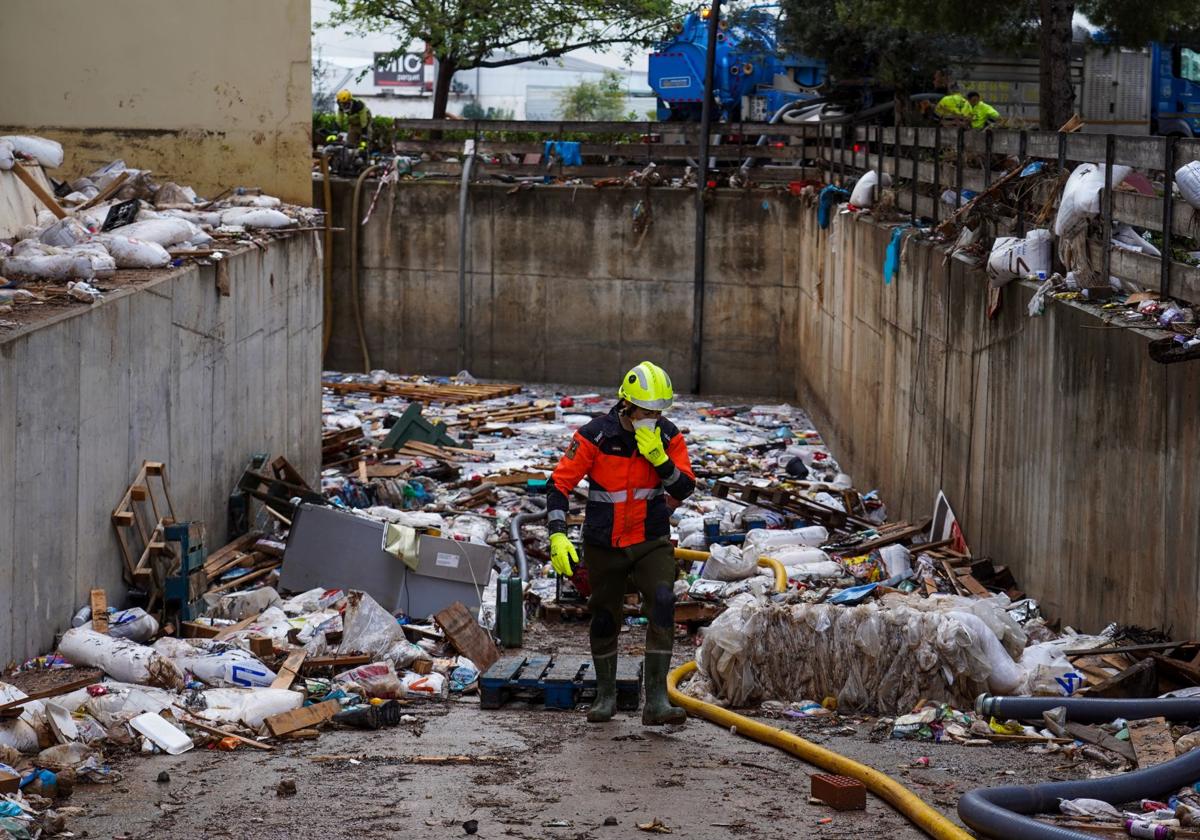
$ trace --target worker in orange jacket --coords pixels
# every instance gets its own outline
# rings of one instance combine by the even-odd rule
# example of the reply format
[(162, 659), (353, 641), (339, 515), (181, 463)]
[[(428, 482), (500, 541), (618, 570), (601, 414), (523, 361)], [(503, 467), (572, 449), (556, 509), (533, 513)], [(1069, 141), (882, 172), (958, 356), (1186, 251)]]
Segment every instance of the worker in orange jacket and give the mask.
[(619, 401), (609, 413), (580, 427), (551, 475), (548, 501), (551, 559), (556, 572), (570, 577), (579, 558), (567, 534), (568, 494), (586, 477), (589, 487), (583, 531), (584, 560), (592, 590), (588, 605), (591, 612), (590, 641), (597, 682), (597, 696), (588, 713), (588, 722), (608, 722), (615, 712), (618, 641), (626, 583), (631, 579), (642, 596), (643, 610), (648, 619), (643, 672), (646, 698), (641, 721), (646, 725), (678, 724), (687, 720), (685, 711), (669, 702), (666, 686), (674, 639), (674, 582), (678, 573), (669, 532), (670, 509), (693, 493), (695, 480), (682, 434), (663, 414), (674, 402), (670, 377), (659, 366), (644, 361), (628, 372), (618, 391)]

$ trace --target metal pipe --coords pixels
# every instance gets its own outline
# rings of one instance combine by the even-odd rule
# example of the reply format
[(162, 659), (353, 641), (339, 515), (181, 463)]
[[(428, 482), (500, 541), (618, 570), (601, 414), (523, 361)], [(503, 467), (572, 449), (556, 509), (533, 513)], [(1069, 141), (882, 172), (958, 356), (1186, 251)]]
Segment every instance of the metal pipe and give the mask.
[(467, 369), (467, 296), (466, 271), (468, 232), (466, 227), (467, 216), (469, 184), (475, 158), (474, 141), (469, 141), (470, 145), (463, 162), (459, 201), (459, 253), (458, 257), (459, 303), (459, 323), (458, 327), (459, 361), (458, 367), (460, 371)]
[(993, 716), (1003, 719), (1040, 721), (1044, 712), (1060, 707), (1065, 707), (1068, 720), (1081, 723), (1105, 723), (1120, 718), (1135, 720), (1161, 716), (1173, 721), (1188, 721), (1200, 719), (1200, 698), (1144, 698), (1124, 699), (1068, 697), (1040, 697), (1026, 696), (996, 697), (984, 694), (977, 698), (975, 707), (978, 714), (985, 719)]
[(1163, 243), (1160, 276), (1160, 297), (1167, 298), (1170, 294), (1170, 275), (1172, 259), (1172, 232), (1174, 213), (1174, 182), (1176, 153), (1178, 137), (1170, 135), (1164, 139), (1164, 190), (1162, 208)]
[(350, 226), (351, 243), (350, 248), (351, 301), (363, 363), (364, 372), (370, 372), (371, 368), (369, 352), (366, 340), (361, 308), (358, 275), (358, 232), (361, 222), (359, 218), (360, 193), (363, 182), (382, 167), (378, 165), (371, 165), (360, 174), (356, 182), (352, 199), (352, 216)]
[(325, 214), (323, 237), (323, 314), (322, 337), (322, 364), (328, 351), (333, 325), (332, 258), (333, 227), (332, 216), (332, 194), (329, 165), (329, 154), (323, 151), (320, 160), (323, 185), (323, 201)]
[(720, 11), (720, 0), (712, 0), (708, 22), (704, 90), (698, 146), (700, 168), (698, 173), (695, 203), (696, 226), (695, 235), (693, 321), (692, 330), (692, 392), (700, 394), (702, 386), (702, 339), (703, 333), (706, 233), (706, 216), (705, 197), (707, 186), (709, 143), (712, 120), (712, 107), (716, 49)]
[(521, 536), (521, 528), (525, 523), (539, 520), (547, 517), (548, 510), (544, 505), (540, 510), (518, 514), (510, 521), (510, 534), (517, 558), (520, 579), (524, 584), (528, 579), (528, 563)]
[(1110, 281), (1111, 271), (1111, 260), (1113, 209), (1113, 161), (1115, 154), (1115, 135), (1109, 133), (1106, 137), (1104, 173), (1104, 187), (1102, 209), (1102, 285), (1107, 287)]

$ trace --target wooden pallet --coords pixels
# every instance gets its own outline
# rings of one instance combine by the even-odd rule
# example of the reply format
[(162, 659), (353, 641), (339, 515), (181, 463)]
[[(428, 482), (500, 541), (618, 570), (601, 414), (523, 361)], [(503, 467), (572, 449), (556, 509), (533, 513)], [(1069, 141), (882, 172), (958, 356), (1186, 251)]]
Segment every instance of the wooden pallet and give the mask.
[(859, 528), (873, 528), (874, 524), (865, 519), (819, 503), (795, 494), (781, 486), (761, 487), (740, 484), (724, 480), (718, 480), (713, 484), (712, 495), (717, 498), (737, 500), (749, 504), (797, 516), (820, 524), (832, 531), (844, 530), (849, 524)]
[(520, 392), (522, 386), (514, 384), (434, 384), (413, 382), (401, 380), (389, 380), (380, 383), (360, 382), (323, 382), (324, 387), (338, 394), (363, 393), (381, 399), (385, 397), (397, 397), (426, 404), (437, 403), (456, 405), (515, 395)]
[(127, 583), (154, 594), (160, 587), (152, 565), (152, 559), (169, 550), (163, 538), (162, 527), (176, 522), (164, 463), (149, 460), (143, 462), (134, 480), (111, 515), (125, 567), (124, 574)]
[(465, 424), (473, 429), (490, 424), (504, 424), (526, 422), (536, 420), (555, 420), (556, 410), (554, 406), (525, 405), (521, 406), (490, 408), (480, 408), (466, 413), (461, 412), (449, 423), (456, 426)]
[(452, 463), (490, 461), (495, 460), (495, 454), (491, 452), (430, 444), (416, 441), (408, 441), (395, 453), (395, 457), (420, 458), (432, 458)]
[[(594, 667), (590, 657), (559, 655), (552, 657), (544, 655), (525, 656), (518, 655), (499, 658), (479, 679), (481, 707), (485, 709), (497, 709), (513, 699), (542, 700), (544, 708), (569, 710), (584, 699), (594, 697), (596, 686)], [(641, 664), (639, 658), (619, 657), (617, 669), (617, 708), (632, 712), (640, 706)]]

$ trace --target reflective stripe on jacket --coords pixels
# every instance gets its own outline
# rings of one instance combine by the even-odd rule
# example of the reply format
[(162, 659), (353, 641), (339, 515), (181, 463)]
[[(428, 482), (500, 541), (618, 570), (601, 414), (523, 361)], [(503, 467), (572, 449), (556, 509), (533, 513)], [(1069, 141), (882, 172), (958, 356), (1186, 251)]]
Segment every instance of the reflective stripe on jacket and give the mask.
[(588, 478), (589, 489), (583, 535), (585, 543), (622, 548), (669, 535), (669, 509), (667, 495), (681, 502), (695, 489), (695, 480), (683, 436), (674, 424), (662, 417), (658, 422), (668, 460), (657, 468), (639, 454), (633, 433), (622, 428), (615, 406), (608, 414), (590, 421), (576, 432), (569, 447), (553, 471), (548, 492), (549, 528), (551, 533), (565, 532), (569, 494), (583, 478)]
[(363, 129), (367, 128), (371, 121), (371, 112), (361, 100), (353, 99), (348, 109), (344, 110), (339, 107), (336, 113), (337, 124), (340, 131), (348, 131), (351, 125), (356, 125)]

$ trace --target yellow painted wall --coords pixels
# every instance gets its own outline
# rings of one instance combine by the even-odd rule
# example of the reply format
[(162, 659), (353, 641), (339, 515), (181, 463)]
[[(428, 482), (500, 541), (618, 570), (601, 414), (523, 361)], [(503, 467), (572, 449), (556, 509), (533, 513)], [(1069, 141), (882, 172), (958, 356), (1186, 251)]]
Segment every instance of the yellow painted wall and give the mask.
[(311, 103), (310, 0), (4, 0), (0, 32), (0, 78), (10, 80), (0, 98), (0, 133), (33, 132), (63, 142), (67, 159), (55, 177), (82, 175), (118, 157), (134, 167), (154, 170), (156, 178), (192, 186), (202, 195), (212, 195), (227, 187), (254, 186), (294, 203), (311, 203)]

